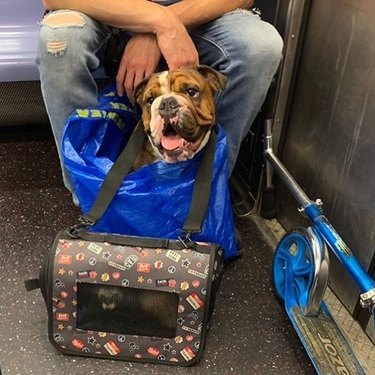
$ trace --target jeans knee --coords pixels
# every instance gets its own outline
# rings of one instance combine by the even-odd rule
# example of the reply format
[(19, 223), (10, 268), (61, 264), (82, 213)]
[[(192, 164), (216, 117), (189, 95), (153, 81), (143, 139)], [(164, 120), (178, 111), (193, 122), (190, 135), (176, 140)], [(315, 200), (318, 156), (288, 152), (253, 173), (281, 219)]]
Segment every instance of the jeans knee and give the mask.
[(266, 33), (267, 37), (264, 41), (262, 47), (258, 52), (262, 56), (264, 61), (269, 61), (274, 64), (279, 64), (282, 57), (283, 49), (283, 41), (280, 35), (275, 28), (271, 25), (267, 23), (269, 31)]
[(59, 11), (48, 14), (42, 21), (39, 37), (38, 57), (41, 58), (46, 55), (52, 55), (56, 57), (64, 56), (68, 50), (83, 51), (85, 42), (84, 29), (87, 22), (84, 15), (78, 12), (72, 11)]
[(230, 51), (232, 56), (228, 59), (244, 68), (249, 68), (256, 74), (260, 71), (274, 71), (279, 64), (282, 57), (283, 45), (283, 40), (273, 25), (262, 20), (250, 12), (241, 10), (233, 12), (227, 16), (232, 30)]
[(282, 57), (283, 45), (283, 40), (275, 29), (270, 24), (267, 32), (257, 37), (253, 37), (249, 36), (246, 40), (243, 41), (239, 51), (240, 58), (241, 58), (245, 65), (267, 69), (268, 67), (272, 68), (280, 63)]

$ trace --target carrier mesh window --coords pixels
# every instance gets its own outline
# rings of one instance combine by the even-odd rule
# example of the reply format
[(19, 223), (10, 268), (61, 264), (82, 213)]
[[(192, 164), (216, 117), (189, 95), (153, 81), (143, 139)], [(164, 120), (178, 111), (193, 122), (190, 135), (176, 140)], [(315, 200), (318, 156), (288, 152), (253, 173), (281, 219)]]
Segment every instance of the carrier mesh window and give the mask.
[(80, 282), (77, 285), (77, 328), (84, 330), (89, 330), (114, 333), (167, 338), (171, 338), (175, 337), (177, 322), (177, 314), (179, 298), (179, 294), (174, 292), (157, 291), (140, 289), (119, 286), (103, 285)]

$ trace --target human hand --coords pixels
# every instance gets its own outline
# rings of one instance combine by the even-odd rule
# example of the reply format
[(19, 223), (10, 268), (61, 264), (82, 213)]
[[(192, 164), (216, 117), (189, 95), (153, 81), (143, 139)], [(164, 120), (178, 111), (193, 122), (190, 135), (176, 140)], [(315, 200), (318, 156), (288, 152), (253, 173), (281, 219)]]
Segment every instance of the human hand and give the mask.
[(161, 57), (161, 52), (155, 35), (150, 33), (137, 33), (130, 38), (125, 47), (116, 77), (117, 92), (121, 96), (123, 96), (125, 92), (131, 101), (134, 101), (134, 89), (140, 81), (155, 71)]
[(168, 16), (165, 21), (166, 28), (159, 30), (156, 34), (158, 44), (162, 54), (166, 61), (169, 69), (171, 70), (186, 66), (193, 66), (199, 64), (199, 60), (198, 53), (195, 46), (184, 25), (175, 13), (167, 7), (164, 8)]

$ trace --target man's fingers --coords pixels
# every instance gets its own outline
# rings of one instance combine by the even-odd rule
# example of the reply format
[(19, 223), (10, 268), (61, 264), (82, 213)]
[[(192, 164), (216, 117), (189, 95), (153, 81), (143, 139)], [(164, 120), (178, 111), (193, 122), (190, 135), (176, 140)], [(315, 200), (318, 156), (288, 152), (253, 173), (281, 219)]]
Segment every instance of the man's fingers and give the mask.
[(136, 88), (138, 84), (148, 75), (147, 73), (142, 71), (143, 72), (137, 72), (136, 77), (135, 75), (133, 90), (134, 92), (135, 86)]
[(154, 72), (160, 59), (161, 54), (155, 35), (151, 34), (135, 34), (128, 42), (124, 50), (116, 78), (116, 82), (118, 94), (122, 96), (125, 94), (132, 100), (135, 86), (148, 75)]
[(134, 72), (130, 72), (126, 75), (125, 84), (124, 83), (127, 96), (131, 101), (132, 103), (133, 101), (133, 94), (135, 82), (135, 76)]
[(124, 81), (126, 74), (126, 68), (123, 63), (122, 65), (121, 62), (116, 76), (116, 84), (117, 92), (119, 96), (123, 96), (125, 91), (124, 86)]

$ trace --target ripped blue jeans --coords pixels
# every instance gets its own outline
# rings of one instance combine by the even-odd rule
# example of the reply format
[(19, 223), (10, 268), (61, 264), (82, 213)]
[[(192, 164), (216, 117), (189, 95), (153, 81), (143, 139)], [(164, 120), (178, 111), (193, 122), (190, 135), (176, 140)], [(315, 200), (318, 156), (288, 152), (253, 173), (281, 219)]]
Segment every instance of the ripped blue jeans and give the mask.
[[(233, 170), (242, 140), (244, 139), (263, 102), (272, 79), (277, 69), (282, 56), (282, 39), (272, 25), (263, 21), (250, 11), (238, 9), (195, 29), (190, 33), (199, 53), (200, 63), (211, 66), (228, 77), (226, 89), (218, 95), (216, 101), (217, 119), (225, 130), (228, 141), (228, 155), (229, 173)], [(70, 11), (57, 11), (48, 14), (42, 21), (37, 56), (37, 63), (39, 68), (42, 91), (61, 162), (61, 142), (65, 120), (73, 110), (97, 104), (98, 90), (92, 73), (100, 67), (101, 61), (100, 56), (111, 35), (118, 30), (96, 21), (82, 13)], [(62, 164), (65, 185), (71, 190), (68, 176)]]

